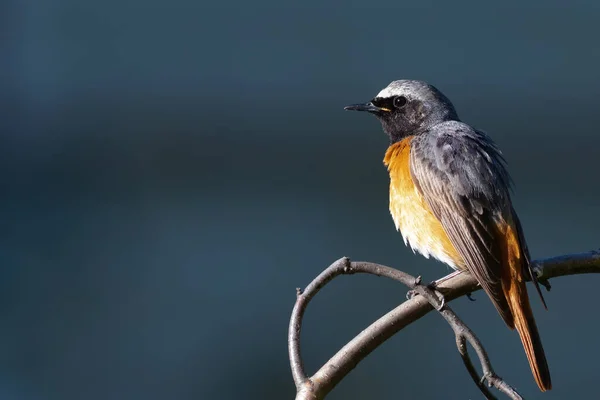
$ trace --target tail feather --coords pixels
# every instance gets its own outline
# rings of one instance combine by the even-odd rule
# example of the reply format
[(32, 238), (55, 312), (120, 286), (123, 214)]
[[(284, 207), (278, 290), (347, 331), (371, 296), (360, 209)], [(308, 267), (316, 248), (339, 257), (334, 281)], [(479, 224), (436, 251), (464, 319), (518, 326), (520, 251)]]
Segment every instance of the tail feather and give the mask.
[(514, 318), (514, 323), (524, 347), (534, 378), (541, 391), (546, 391), (552, 388), (551, 378), (544, 351), (541, 340), (528, 299), (525, 283), (521, 281), (511, 286), (511, 288), (508, 293), (508, 303)]
[(504, 267), (502, 279), (503, 283), (503, 291), (513, 318), (514, 326), (518, 332), (536, 382), (542, 392), (552, 389), (550, 373), (541, 340), (529, 301), (524, 274), (527, 269), (532, 273), (528, 258), (528, 252), (518, 225), (517, 229), (509, 222), (504, 230), (506, 247), (504, 253)]

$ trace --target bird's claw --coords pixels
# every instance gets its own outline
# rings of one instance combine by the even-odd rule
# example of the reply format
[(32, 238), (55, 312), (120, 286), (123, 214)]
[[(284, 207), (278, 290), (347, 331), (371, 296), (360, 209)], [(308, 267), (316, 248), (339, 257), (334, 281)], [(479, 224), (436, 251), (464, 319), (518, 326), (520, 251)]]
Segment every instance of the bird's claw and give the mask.
[[(445, 303), (445, 298), (441, 293), (439, 294), (440, 304), (438, 308), (437, 306), (437, 311), (442, 311), (444, 309), (446, 302)], [(438, 293), (440, 292), (436, 292), (436, 294)]]
[(437, 285), (439, 284), (435, 281), (433, 281), (428, 284), (425, 286), (429, 289), (434, 292), (434, 293), (438, 298), (440, 300), (440, 304), (438, 307), (434, 307), (438, 310), (436, 311), (442, 311), (445, 306), (446, 303), (445, 298), (443, 294), (437, 290)]
[(437, 290), (438, 282), (436, 281), (431, 281), (427, 286), (427, 288), (431, 290), (436, 294), (439, 299), (441, 303), (440, 303), (439, 307), (435, 307), (438, 311), (442, 311), (445, 306), (446, 303), (444, 295), (439, 291)]
[(538, 283), (545, 287), (546, 290), (549, 291), (551, 290), (551, 285), (549, 280), (539, 280)]
[(543, 270), (541, 266), (537, 263), (533, 263), (532, 267), (533, 273), (534, 273), (538, 283), (539, 284), (545, 287), (546, 290), (549, 291), (551, 290), (551, 285), (549, 280), (547, 279), (542, 278), (543, 274)]
[(437, 281), (433, 281), (431, 282), (426, 286), (430, 289), (433, 290), (437, 290), (437, 285), (438, 285)]

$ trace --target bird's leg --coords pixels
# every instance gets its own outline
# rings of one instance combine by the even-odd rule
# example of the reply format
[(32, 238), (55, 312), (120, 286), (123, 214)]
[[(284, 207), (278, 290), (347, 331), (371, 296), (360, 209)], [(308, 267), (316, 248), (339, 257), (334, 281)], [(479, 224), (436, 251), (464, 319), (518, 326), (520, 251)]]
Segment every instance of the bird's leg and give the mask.
[[(462, 271), (458, 270), (456, 270), (450, 274), (432, 282), (427, 285), (428, 288), (436, 292), (440, 298), (441, 304), (437, 311), (439, 311), (444, 308), (445, 302), (445, 298), (443, 294), (439, 291), (437, 290), (439, 285), (448, 280), (462, 273)], [(470, 300), (475, 300), (470, 297), (470, 293), (468, 296)]]
[[(428, 287), (434, 290), (436, 290), (439, 285), (448, 280), (462, 273), (464, 271), (456, 270), (450, 274), (430, 283)], [(472, 298), (472, 293), (467, 293), (466, 297), (471, 301), (476, 301), (476, 300), (473, 296)]]
[(458, 270), (456, 270), (450, 274), (430, 283), (428, 287), (435, 290), (439, 285), (448, 280), (462, 273), (462, 271)]

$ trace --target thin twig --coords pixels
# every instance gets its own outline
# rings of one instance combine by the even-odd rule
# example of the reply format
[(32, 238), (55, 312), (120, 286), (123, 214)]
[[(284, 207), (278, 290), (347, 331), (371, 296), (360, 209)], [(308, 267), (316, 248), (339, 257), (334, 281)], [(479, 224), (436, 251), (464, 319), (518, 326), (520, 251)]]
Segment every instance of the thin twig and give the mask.
[(474, 382), (479, 388), (488, 400), (496, 400), (496, 397), (491, 393), (486, 385), (484, 385), (475, 368), (471, 360), (467, 350), (467, 341), (464, 335), (456, 334), (456, 344), (460, 355), (466, 368)]
[[(296, 399), (321, 400), (363, 359), (382, 343), (409, 324), (419, 319), (434, 308), (423, 296), (416, 296), (403, 303), (374, 322), (343, 347), (309, 379), (304, 371), (300, 351), (300, 332), (303, 314), (308, 303), (323, 286), (337, 276), (357, 272), (362, 266), (369, 265), (377, 267), (376, 269), (389, 268), (375, 264), (356, 262), (351, 264), (347, 258), (342, 258), (334, 263), (316, 278), (298, 297), (290, 320), (289, 337), (289, 349), (292, 372), (297, 389)], [(540, 282), (556, 277), (585, 273), (600, 273), (600, 251), (588, 252), (534, 261)], [(459, 274), (445, 281), (435, 288), (444, 295), (446, 302), (480, 289), (473, 277), (468, 274)], [(507, 394), (505, 382), (493, 376), (487, 378), (488, 383)], [(397, 271), (399, 280), (406, 284), (405, 279), (411, 279), (410, 275)]]
[(459, 346), (459, 351), (467, 369), (477, 385), (485, 396), (489, 399), (495, 398), (483, 384), (484, 379), (491, 386), (495, 387), (513, 400), (523, 400), (516, 390), (509, 385), (498, 376), (493, 369), (488, 355), (483, 346), (472, 330), (446, 305), (438, 299), (436, 292), (425, 286), (420, 285), (416, 289), (417, 293), (423, 296), (435, 307), (448, 323), (453, 330), (457, 339), (457, 344), (460, 340), (463, 344), (465, 339), (473, 346), (478, 356), (483, 372), (483, 377), (482, 379), (477, 376), (473, 365), (468, 354), (467, 347), (463, 345), (463, 352)]
[(349, 258), (341, 258), (334, 263), (314, 279), (304, 291), (299, 288), (296, 289), (297, 293), (297, 299), (292, 314), (289, 327), (288, 338), (288, 348), (293, 378), (299, 392), (301, 387), (308, 383), (308, 378), (305, 372), (300, 351), (300, 335), (303, 316), (307, 306), (310, 301), (323, 286), (337, 276), (343, 274), (345, 269), (349, 266)]

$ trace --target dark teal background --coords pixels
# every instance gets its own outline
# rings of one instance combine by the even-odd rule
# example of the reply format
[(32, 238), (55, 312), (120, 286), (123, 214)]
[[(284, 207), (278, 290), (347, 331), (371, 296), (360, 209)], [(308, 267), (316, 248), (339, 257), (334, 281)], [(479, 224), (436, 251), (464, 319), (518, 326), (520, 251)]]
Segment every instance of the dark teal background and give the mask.
[[(166, 1), (6, 1), (0, 7), (1, 134), (0, 153), (0, 398), (8, 400), (67, 399), (291, 399), (295, 395), (287, 358), (287, 325), (297, 286), (303, 286), (339, 256), (384, 263), (431, 280), (448, 273), (447, 266), (412, 254), (395, 230), (387, 208), (387, 175), (381, 161), (388, 141), (373, 117), (343, 111), (344, 105), (369, 99), (395, 78), (425, 79), (440, 88), (454, 103), (463, 120), (488, 132), (503, 150), (516, 185), (514, 200), (535, 259), (600, 247), (599, 179), (600, 157), (600, 7), (597, 2), (525, 1), (497, 8), (478, 2), (326, 1), (322, 2)], [(557, 278), (547, 298), (549, 313), (533, 298), (534, 309), (552, 371), (554, 390), (542, 395), (536, 388), (517, 334), (506, 329), (486, 297), (478, 292), (474, 303), (461, 299), (452, 305), (484, 342), (497, 372), (530, 399), (590, 399), (597, 395), (600, 323), (596, 304), (598, 276)], [(329, 399), (481, 399), (462, 364), (449, 326), (433, 313), (398, 334), (371, 355), (330, 394)], [(336, 279), (310, 304), (302, 338), (307, 369), (314, 371), (359, 331), (403, 300), (407, 289), (377, 277), (355, 276)]]

